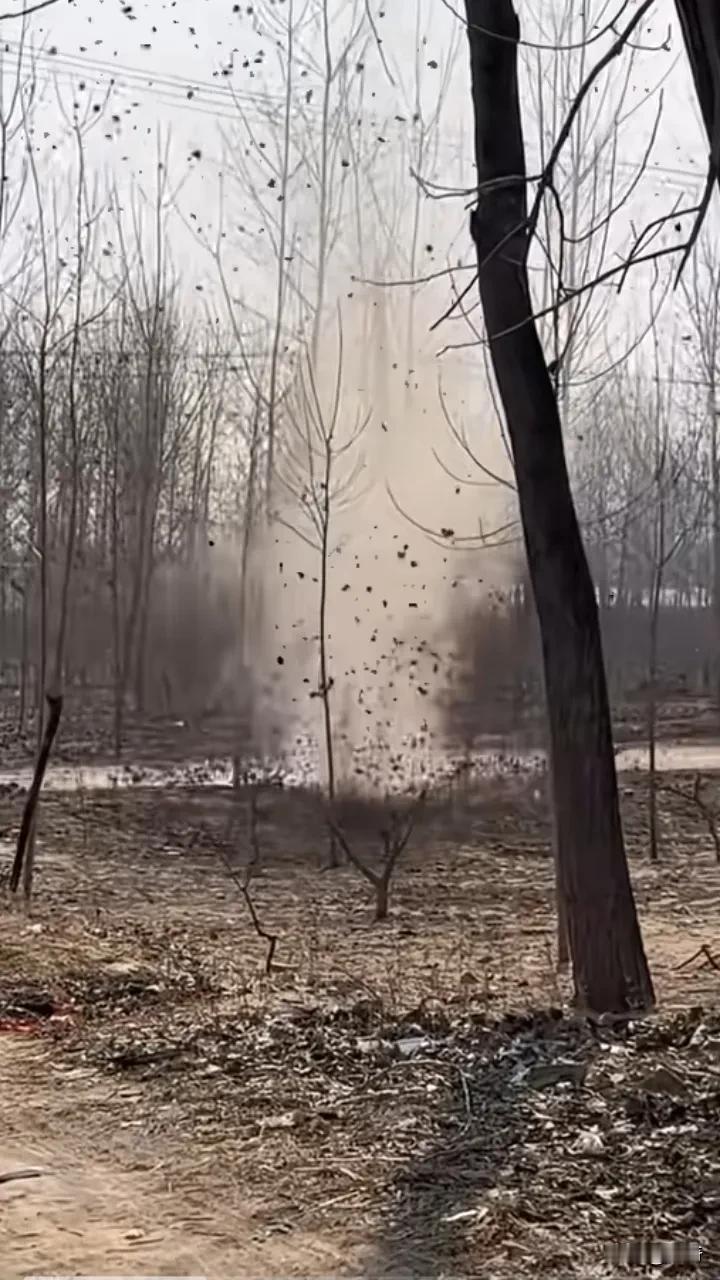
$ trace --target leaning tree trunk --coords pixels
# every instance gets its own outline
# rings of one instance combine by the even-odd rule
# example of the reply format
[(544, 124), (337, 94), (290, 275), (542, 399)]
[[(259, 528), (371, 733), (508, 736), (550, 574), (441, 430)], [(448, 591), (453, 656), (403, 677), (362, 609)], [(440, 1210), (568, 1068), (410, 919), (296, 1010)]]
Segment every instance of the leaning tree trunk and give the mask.
[(32, 893), (34, 862), (34, 835), (36, 815), (41, 789), (53, 743), (59, 726), (63, 703), (62, 695), (58, 693), (47, 693), (48, 715), (45, 724), (43, 738), (37, 759), (33, 779), (27, 796), (10, 877), (10, 889), (13, 894), (17, 892), (23, 876), (25, 895), (29, 901)]
[(494, 370), (511, 440), (529, 572), (540, 626), (548, 713), (559, 888), (564, 907), (578, 1005), (599, 1012), (623, 1012), (651, 1007), (655, 999), (637, 918), (623, 842), (609, 708), (596, 600), (571, 493), (557, 402), (533, 318), (527, 271), (529, 242), (524, 144), (520, 114), (517, 72), (518, 20), (511, 0), (466, 0), (472, 81), (479, 200), (470, 222), (478, 257), (480, 293)]

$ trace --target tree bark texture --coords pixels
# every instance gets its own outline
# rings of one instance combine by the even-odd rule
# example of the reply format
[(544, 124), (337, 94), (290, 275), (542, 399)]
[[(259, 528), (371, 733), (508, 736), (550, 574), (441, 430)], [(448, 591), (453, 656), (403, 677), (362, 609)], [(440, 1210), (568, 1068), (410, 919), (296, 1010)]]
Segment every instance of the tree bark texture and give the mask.
[(511, 0), (466, 0), (479, 200), (470, 220), (478, 257), (480, 293), (493, 366), (512, 446), (528, 566), (540, 626), (549, 726), (551, 777), (557, 848), (559, 890), (563, 900), (578, 1006), (592, 1011), (621, 1013), (652, 1007), (654, 995), (639, 928), (623, 842), (609, 708), (596, 599), (572, 498), (557, 401), (534, 322), (527, 270), (529, 242), (524, 144), (520, 114), (517, 69), (518, 20)]

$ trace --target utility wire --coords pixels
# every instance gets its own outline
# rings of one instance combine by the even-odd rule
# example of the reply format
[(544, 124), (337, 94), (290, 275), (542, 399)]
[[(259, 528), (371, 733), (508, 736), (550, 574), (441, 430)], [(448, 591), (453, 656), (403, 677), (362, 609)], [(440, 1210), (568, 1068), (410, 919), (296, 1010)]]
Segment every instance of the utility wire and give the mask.
[(179, 91), (197, 93), (218, 97), (229, 103), (238, 99), (247, 99), (253, 102), (261, 100), (273, 105), (281, 106), (284, 102), (284, 94), (273, 94), (264, 89), (241, 90), (200, 80), (193, 80), (170, 72), (157, 72), (137, 65), (98, 59), (88, 55), (52, 53), (47, 50), (31, 50), (17, 42), (6, 41), (3, 46), (4, 50), (24, 59), (28, 64), (39, 63), (46, 67), (62, 65), (87, 75), (91, 70), (103, 75), (107, 75), (116, 80), (120, 78), (140, 80), (144, 85), (149, 83)]

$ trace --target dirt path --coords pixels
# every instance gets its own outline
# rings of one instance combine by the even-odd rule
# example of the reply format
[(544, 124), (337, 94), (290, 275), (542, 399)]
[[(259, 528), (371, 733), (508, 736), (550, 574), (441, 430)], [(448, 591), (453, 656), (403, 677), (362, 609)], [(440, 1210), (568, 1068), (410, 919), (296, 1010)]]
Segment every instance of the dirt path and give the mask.
[(13, 1181), (0, 1186), (0, 1232), (6, 1280), (19, 1280), (30, 1273), (126, 1273), (157, 1272), (169, 1268), (181, 1275), (198, 1275), (218, 1269), (228, 1258), (212, 1244), (171, 1219), (167, 1202), (154, 1195), (139, 1176), (84, 1163), (81, 1154), (62, 1147), (35, 1146), (18, 1149), (0, 1143), (0, 1163), (3, 1173), (30, 1165), (43, 1170), (42, 1176), (31, 1181)]
[[(227, 1202), (217, 1210), (195, 1202), (191, 1192), (173, 1185), (172, 1172), (159, 1150), (152, 1168), (146, 1156), (118, 1147), (114, 1154), (111, 1135), (98, 1157), (91, 1123), (82, 1142), (82, 1123), (67, 1124), (49, 1082), (53, 1066), (40, 1046), (21, 1037), (2, 1035), (0, 1045), (0, 1177), (19, 1170), (39, 1170), (41, 1176), (0, 1181), (0, 1252), (3, 1280), (21, 1280), (34, 1274), (163, 1274), (224, 1280), (231, 1274), (245, 1273), (260, 1277), (282, 1274), (289, 1276), (341, 1268), (341, 1254), (311, 1237), (288, 1236), (257, 1240), (257, 1224), (238, 1210), (236, 1187), (228, 1186)], [(83, 1108), (93, 1105), (85, 1087), (82, 1092)], [(18, 1081), (26, 1082), (27, 1090), (19, 1096)]]

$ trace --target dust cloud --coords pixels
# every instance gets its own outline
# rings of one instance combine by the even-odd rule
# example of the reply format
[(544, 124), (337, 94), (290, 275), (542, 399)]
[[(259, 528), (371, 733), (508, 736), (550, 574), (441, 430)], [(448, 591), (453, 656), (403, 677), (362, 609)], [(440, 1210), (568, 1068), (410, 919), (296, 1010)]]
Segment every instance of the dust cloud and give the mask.
[[(254, 550), (252, 596), (263, 604), (253, 612), (248, 659), (258, 688), (254, 709), (254, 739), (261, 753), (296, 759), (299, 752), (311, 753), (311, 766), (324, 776), (322, 708), (319, 696), (319, 623), (321, 555), (306, 542), (318, 537), (297, 499), (307, 484), (307, 418), (330, 424), (342, 344), (342, 371), (329, 542), (327, 608), (328, 667), (335, 727), (336, 767), (341, 781), (385, 789), (398, 768), (408, 778), (411, 750), (418, 770), (426, 768), (441, 735), (441, 702), (453, 676), (452, 620), (456, 610), (505, 583), (518, 553), (513, 543), (497, 551), (483, 547), (481, 538), (514, 518), (513, 493), (485, 476), (476, 462), (505, 477), (510, 468), (485, 378), (481, 350), (437, 356), (442, 342), (429, 328), (437, 313), (429, 302), (415, 305), (416, 355), (409, 369), (392, 336), (402, 330), (387, 294), (376, 290), (364, 299), (365, 306), (342, 314), (340, 343), (338, 326), (323, 333), (313, 379), (306, 371), (300, 380), (318, 391), (297, 398), (294, 412), (287, 414), (280, 446), (278, 516)], [(475, 463), (454, 439), (447, 416), (457, 432), (465, 431)], [(362, 422), (366, 426), (354, 444), (348, 444)]]

